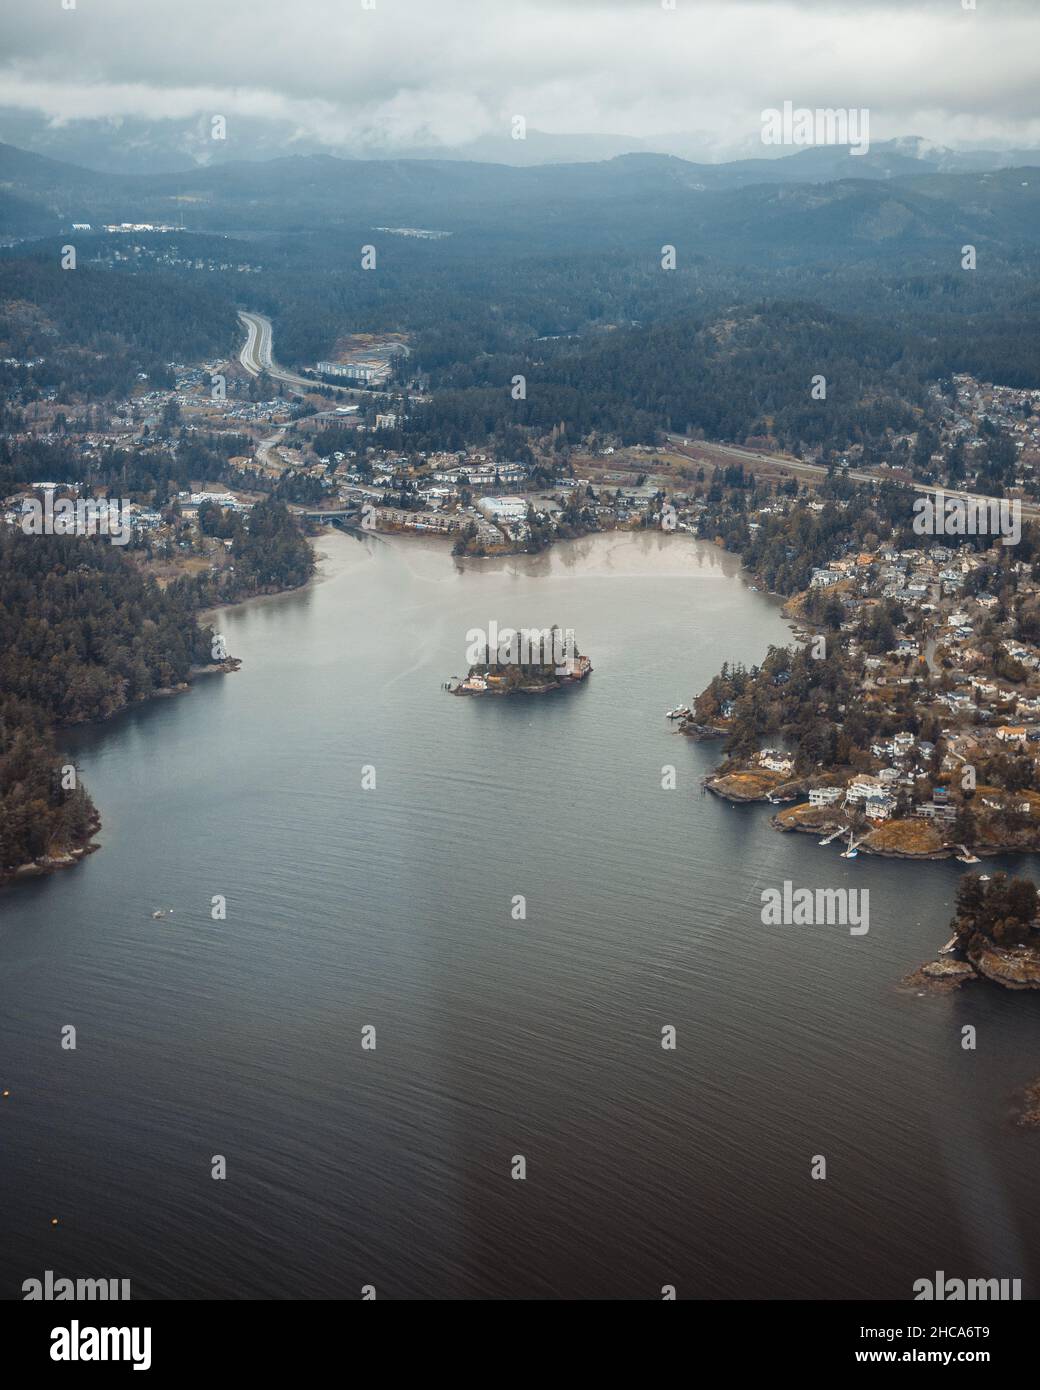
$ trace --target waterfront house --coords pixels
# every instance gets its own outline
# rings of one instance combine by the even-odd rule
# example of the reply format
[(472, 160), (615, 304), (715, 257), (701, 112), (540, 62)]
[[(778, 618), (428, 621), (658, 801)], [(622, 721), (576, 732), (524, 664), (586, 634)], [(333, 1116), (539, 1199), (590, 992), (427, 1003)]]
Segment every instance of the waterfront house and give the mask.
[(844, 796), (844, 789), (840, 787), (821, 787), (809, 789), (809, 805), (816, 807), (834, 804)]
[(896, 805), (895, 799), (887, 793), (869, 795), (863, 798), (862, 807), (867, 818), (871, 820), (884, 821), (889, 819), (894, 812)]
[(839, 582), (843, 576), (840, 573), (826, 569), (814, 569), (810, 584), (810, 588), (817, 589), (828, 588)]
[(775, 750), (762, 750), (758, 757), (759, 764), (766, 769), (779, 773), (788, 774), (793, 770), (793, 759)]
[(855, 804), (863, 801), (869, 797), (888, 795), (884, 785), (878, 778), (864, 774), (858, 774), (849, 784), (846, 790), (845, 799), (847, 803)]

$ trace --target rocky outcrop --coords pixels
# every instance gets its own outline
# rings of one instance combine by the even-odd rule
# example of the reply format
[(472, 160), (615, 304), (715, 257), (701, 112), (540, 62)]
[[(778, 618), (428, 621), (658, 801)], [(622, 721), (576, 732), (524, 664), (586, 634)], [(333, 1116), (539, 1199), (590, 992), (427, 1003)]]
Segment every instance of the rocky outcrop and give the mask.
[(935, 961), (928, 963), (906, 976), (903, 982), (906, 986), (917, 989), (925, 989), (933, 993), (949, 993), (959, 988), (967, 982), (978, 978), (977, 972), (969, 962), (957, 960), (949, 957), (941, 957)]
[(95, 839), (101, 828), (100, 818), (94, 814), (88, 826), (84, 842), (62, 849), (55, 847), (53, 852), (11, 869), (4, 873), (0, 871), (0, 884), (36, 877), (40, 877), (77, 864), (81, 859), (100, 848)]
[(774, 791), (776, 786), (776, 779), (774, 775), (742, 771), (704, 780), (704, 785), (707, 790), (724, 799), (737, 803), (765, 802)]
[(980, 976), (1009, 989), (1040, 989), (1040, 954), (1026, 947), (1006, 948), (991, 946), (973, 956), (972, 963)]
[(708, 741), (726, 738), (729, 732), (727, 729), (717, 726), (699, 724), (685, 719), (679, 723), (679, 732), (695, 741)]
[(1020, 1127), (1034, 1129), (1040, 1128), (1040, 1079), (1036, 1079), (1025, 1088), (1022, 1097), (1020, 1114), (1017, 1119), (1017, 1123)]
[(953, 955), (943, 956), (924, 965), (906, 977), (903, 983), (911, 987), (923, 987), (945, 992), (971, 980), (984, 979), (1008, 989), (1040, 989), (1040, 953), (1027, 947), (999, 947), (991, 945), (963, 960)]

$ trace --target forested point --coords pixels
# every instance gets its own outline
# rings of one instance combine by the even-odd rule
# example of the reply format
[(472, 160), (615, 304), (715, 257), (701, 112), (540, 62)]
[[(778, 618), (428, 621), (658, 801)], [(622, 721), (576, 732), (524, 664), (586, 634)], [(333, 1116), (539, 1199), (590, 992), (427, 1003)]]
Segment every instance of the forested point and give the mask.
[(0, 876), (45, 856), (59, 856), (84, 845), (97, 825), (98, 813), (77, 774), (69, 778), (70, 762), (57, 751), (55, 728), (102, 719), (133, 703), (186, 685), (194, 667), (212, 662), (213, 632), (199, 623), (198, 612), (209, 605), (306, 583), (314, 567), (312, 551), (282, 502), (263, 501), (253, 509), (247, 523), (222, 513), (208, 520), (212, 527), (230, 526), (234, 567), (219, 574), (177, 579), (164, 588), (142, 571), (134, 555), (99, 538), (24, 535), (0, 528), (0, 778)]

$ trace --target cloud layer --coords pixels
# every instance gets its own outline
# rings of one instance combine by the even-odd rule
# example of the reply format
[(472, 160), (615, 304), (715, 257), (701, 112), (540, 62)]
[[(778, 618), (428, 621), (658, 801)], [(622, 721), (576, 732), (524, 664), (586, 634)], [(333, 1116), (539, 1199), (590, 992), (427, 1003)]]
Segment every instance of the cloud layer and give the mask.
[(123, 115), (155, 120), (219, 114), (274, 118), (331, 147), (404, 147), (429, 144), (457, 145), (485, 135), (508, 135), (513, 115), (523, 115), (532, 130), (655, 136), (666, 132), (699, 131), (719, 157), (759, 152), (760, 112), (787, 99), (804, 106), (869, 107), (873, 140), (914, 132), (940, 143), (1040, 144), (1036, 97), (1040, 52), (1040, 5), (1008, 0), (978, 0), (974, 12), (957, 0), (674, 0), (584, 0), (367, 0), (292, 0), (75, 0), (76, 9), (62, 10), (60, 0), (4, 0), (0, 26), (0, 104), (42, 112), (53, 121)]

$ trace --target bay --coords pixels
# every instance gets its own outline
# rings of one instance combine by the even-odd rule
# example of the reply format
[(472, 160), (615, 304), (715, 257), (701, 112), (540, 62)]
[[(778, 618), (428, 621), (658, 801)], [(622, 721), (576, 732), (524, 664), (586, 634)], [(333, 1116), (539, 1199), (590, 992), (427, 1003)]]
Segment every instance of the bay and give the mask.
[[(130, 1278), (134, 1298), (357, 1298), (368, 1283), (384, 1298), (657, 1298), (668, 1284), (683, 1298), (909, 1298), (918, 1277), (1022, 1277), (1026, 1298), (1037, 1292), (1036, 1137), (1013, 1129), (1014, 1093), (1040, 1072), (1040, 1000), (978, 986), (940, 999), (899, 991), (897, 981), (945, 940), (958, 866), (841, 858), (811, 838), (773, 833), (764, 807), (730, 807), (699, 790), (719, 748), (682, 740), (662, 714), (695, 694), (726, 660), (752, 663), (791, 636), (774, 599), (750, 590), (733, 558), (686, 536), (624, 533), (568, 542), (539, 557), (456, 563), (441, 542), (323, 537), (322, 577), (307, 590), (221, 612), (218, 623), (242, 670), (67, 737), (103, 816), (102, 849), (74, 870), (7, 890), (0, 905), (0, 1173), (0, 1297), (49, 1268), (65, 1276)], [(467, 629), (499, 626), (570, 626), (596, 669), (586, 685), (540, 698), (458, 699), (440, 686), (464, 671)], [(783, 885), (869, 888), (870, 932), (762, 925), (761, 890)], [(76, 1051), (59, 1046), (65, 1024), (77, 1027)], [(966, 1023), (978, 1029), (975, 1052), (960, 1047)], [(826, 1181), (809, 1176), (816, 1154), (827, 1157)], [(226, 897), (227, 920), (211, 918), (213, 896)], [(211, 1178), (213, 1156), (226, 1157), (227, 1180)], [(677, 1029), (676, 1051), (661, 1049), (663, 1027)], [(361, 1050), (364, 1026), (376, 1027), (376, 1050)], [(514, 1155), (526, 1158), (525, 1181), (510, 1178)], [(666, 766), (676, 766), (677, 789), (661, 789)]]

